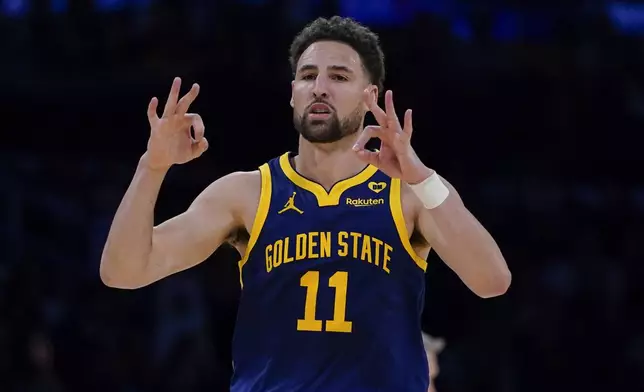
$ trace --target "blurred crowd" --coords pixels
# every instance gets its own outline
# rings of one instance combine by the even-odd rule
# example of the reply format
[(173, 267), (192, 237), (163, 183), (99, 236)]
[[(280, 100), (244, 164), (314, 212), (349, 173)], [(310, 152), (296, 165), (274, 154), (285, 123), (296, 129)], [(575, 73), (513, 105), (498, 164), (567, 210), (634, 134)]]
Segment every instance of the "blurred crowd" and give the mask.
[[(157, 205), (157, 222), (182, 212), (205, 185), (231, 170), (248, 170), (296, 145), (288, 104), (290, 75), (287, 60), (288, 43), (302, 23), (279, 24), (289, 3), (257, 6), (219, 2), (211, 8), (204, 2), (167, 2), (153, 14), (137, 11), (100, 15), (88, 12), (89, 2), (70, 2), (78, 6), (71, 17), (37, 15), (33, 19), (0, 21), (0, 51), (12, 54), (0, 63), (0, 101), (3, 107), (3, 140), (0, 150), (0, 181), (2, 257), (0, 261), (0, 392), (127, 392), (226, 391), (231, 373), (230, 345), (239, 290), (236, 252), (224, 246), (203, 264), (138, 291), (106, 289), (98, 277), (100, 254), (111, 219), (128, 184), (147, 138), (146, 105), (152, 95), (163, 97), (175, 74), (203, 84), (196, 108), (204, 116), (211, 149), (196, 162), (171, 169)], [(459, 37), (450, 23), (432, 14), (420, 14), (403, 26), (378, 27), (388, 62), (387, 86), (397, 91), (399, 109), (412, 106), (417, 123), (413, 142), (423, 159), (452, 181), (471, 210), (498, 240), (513, 273), (512, 287), (506, 296), (489, 300), (477, 299), (434, 254), (430, 255), (423, 329), (448, 341), (441, 354), (437, 392), (644, 391), (644, 320), (640, 317), (644, 294), (641, 238), (644, 234), (644, 182), (638, 170), (644, 161), (637, 138), (644, 123), (642, 44), (638, 39), (619, 35), (602, 16), (560, 15), (551, 38), (527, 42), (494, 40), (483, 12), (472, 17), (472, 37)], [(311, 8), (327, 16), (337, 10), (332, 7)]]

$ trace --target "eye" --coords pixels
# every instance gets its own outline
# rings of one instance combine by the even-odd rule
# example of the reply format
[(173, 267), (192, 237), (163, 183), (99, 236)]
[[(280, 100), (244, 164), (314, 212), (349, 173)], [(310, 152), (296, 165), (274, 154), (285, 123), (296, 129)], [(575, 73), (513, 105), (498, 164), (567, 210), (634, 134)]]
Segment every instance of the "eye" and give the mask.
[(335, 74), (331, 76), (332, 80), (339, 81), (348, 81), (348, 78), (342, 75), (336, 74)]
[(311, 74), (306, 74), (300, 77), (302, 78), (300, 79), (305, 80), (315, 80), (316, 76), (317, 75)]

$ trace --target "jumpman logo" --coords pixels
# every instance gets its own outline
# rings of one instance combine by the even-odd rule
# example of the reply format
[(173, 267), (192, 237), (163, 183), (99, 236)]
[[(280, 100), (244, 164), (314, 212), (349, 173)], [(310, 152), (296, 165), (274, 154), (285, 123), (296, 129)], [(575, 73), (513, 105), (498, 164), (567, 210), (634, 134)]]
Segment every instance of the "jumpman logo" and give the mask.
[(303, 214), (303, 211), (296, 207), (295, 204), (294, 200), (296, 193), (297, 192), (293, 192), (292, 196), (290, 196), (286, 204), (285, 204), (283, 209), (278, 212), (278, 214), (282, 214), (284, 212), (288, 210), (293, 210), (299, 213), (299, 214)]

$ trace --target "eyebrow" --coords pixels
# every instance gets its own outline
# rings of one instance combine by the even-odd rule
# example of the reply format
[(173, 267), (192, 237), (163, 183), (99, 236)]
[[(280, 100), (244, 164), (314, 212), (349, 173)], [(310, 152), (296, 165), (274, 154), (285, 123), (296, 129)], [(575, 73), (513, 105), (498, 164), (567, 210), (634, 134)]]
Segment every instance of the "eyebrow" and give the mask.
[[(334, 71), (338, 71), (348, 73), (354, 73), (353, 70), (346, 66), (338, 65), (332, 65), (327, 67), (327, 69)], [(318, 66), (311, 64), (305, 64), (299, 68), (298, 72), (301, 72), (314, 70), (318, 70)]]

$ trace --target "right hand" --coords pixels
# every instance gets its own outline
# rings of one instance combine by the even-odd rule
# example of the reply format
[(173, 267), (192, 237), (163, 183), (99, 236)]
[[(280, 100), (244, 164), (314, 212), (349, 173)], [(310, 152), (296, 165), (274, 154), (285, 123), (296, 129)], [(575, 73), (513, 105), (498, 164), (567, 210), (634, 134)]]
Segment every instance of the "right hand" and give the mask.
[[(168, 170), (172, 165), (186, 163), (200, 156), (208, 147), (208, 142), (204, 136), (205, 126), (201, 117), (194, 113), (187, 113), (189, 107), (196, 98), (199, 92), (199, 84), (194, 84), (188, 93), (178, 100), (182, 80), (178, 77), (174, 79), (161, 119), (158, 115), (157, 110), (159, 100), (155, 96), (149, 103), (147, 114), (151, 130), (146, 153), (146, 160), (149, 167), (156, 170)], [(191, 127), (194, 131), (194, 139), (191, 134)]]

